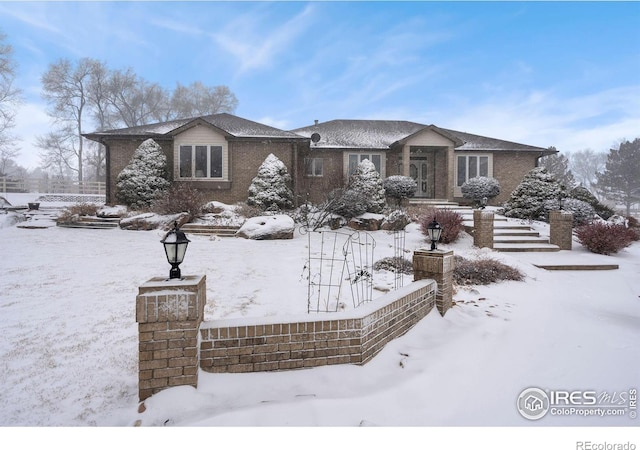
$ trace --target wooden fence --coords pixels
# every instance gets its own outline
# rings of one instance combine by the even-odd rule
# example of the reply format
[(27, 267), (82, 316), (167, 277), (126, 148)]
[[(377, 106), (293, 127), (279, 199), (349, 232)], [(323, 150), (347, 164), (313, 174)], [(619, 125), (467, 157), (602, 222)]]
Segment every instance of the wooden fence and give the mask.
[(26, 178), (0, 177), (0, 193), (26, 193), (30, 192), (47, 193), (63, 193), (80, 194), (105, 195), (106, 191), (106, 183), (95, 181), (83, 181), (83, 182), (63, 180), (55, 180), (40, 178)]

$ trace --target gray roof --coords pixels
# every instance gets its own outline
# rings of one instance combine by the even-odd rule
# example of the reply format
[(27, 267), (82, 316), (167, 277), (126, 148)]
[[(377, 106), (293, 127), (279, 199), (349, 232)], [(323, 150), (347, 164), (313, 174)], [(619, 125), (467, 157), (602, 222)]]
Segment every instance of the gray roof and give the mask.
[(327, 149), (336, 148), (368, 149), (387, 150), (397, 143), (404, 140), (422, 130), (429, 128), (453, 140), (457, 140), (456, 151), (542, 151), (549, 152), (547, 149), (453, 130), (441, 128), (435, 126), (406, 121), (372, 120), (334, 120), (296, 129), (291, 131), (309, 138), (314, 133), (320, 134), (320, 139), (314, 147)]
[(301, 136), (291, 132), (282, 130), (226, 113), (221, 113), (199, 117), (181, 119), (126, 128), (95, 132), (84, 135), (90, 139), (98, 139), (102, 137), (136, 137), (171, 136), (182, 129), (187, 128), (194, 124), (203, 122), (212, 126), (220, 130), (229, 136), (239, 138), (272, 138), (301, 139)]

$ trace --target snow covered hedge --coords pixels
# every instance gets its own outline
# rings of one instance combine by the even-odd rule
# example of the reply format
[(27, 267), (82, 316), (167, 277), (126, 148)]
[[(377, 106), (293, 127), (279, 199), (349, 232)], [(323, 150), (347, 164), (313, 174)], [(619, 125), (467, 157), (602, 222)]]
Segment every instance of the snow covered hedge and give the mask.
[[(573, 198), (567, 198), (562, 200), (562, 209), (573, 214), (573, 226), (579, 226), (590, 222), (595, 218), (596, 214), (593, 208), (589, 203)], [(560, 210), (560, 203), (559, 199), (552, 199), (546, 201), (544, 205), (545, 211), (545, 220), (548, 221), (549, 211)]]
[(136, 149), (130, 162), (120, 173), (117, 178), (117, 186), (118, 190), (116, 195), (119, 201), (135, 209), (141, 209), (147, 207), (170, 186), (167, 176), (167, 160), (160, 146), (153, 139), (147, 139)]
[(276, 212), (293, 208), (293, 194), (289, 186), (291, 182), (291, 177), (288, 172), (287, 168), (283, 162), (273, 154), (269, 154), (260, 167), (259, 167), (257, 176), (253, 179), (249, 188), (247, 203), (250, 206), (254, 206), (266, 211)]
[(488, 201), (500, 194), (500, 185), (497, 179), (489, 177), (483, 177), (481, 176), (472, 178), (467, 181), (460, 187), (464, 198), (471, 199), (479, 205), (484, 197)]

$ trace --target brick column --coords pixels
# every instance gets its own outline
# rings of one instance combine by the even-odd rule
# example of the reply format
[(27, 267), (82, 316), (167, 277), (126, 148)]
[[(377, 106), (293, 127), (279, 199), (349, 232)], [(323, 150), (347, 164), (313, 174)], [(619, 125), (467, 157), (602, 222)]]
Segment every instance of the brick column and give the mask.
[(488, 248), (493, 249), (494, 239), (494, 214), (495, 213), (481, 210), (474, 210), (473, 219), (474, 217), (474, 246), (481, 248)]
[(139, 331), (139, 397), (141, 401), (166, 388), (183, 385), (197, 386), (198, 362), (198, 331), (203, 318), (206, 299), (206, 276), (187, 276), (181, 279), (168, 280), (164, 278), (153, 278), (139, 287), (139, 293), (136, 298), (136, 319)]
[(453, 281), (454, 259), (453, 251), (446, 251), (421, 249), (414, 252), (413, 259), (414, 281), (425, 279), (433, 279), (437, 284), (436, 305), (441, 315), (445, 315), (446, 311), (452, 307)]
[(573, 214), (565, 211), (550, 211), (549, 215), (550, 227), (550, 243), (559, 246), (561, 250), (572, 250), (572, 244)]

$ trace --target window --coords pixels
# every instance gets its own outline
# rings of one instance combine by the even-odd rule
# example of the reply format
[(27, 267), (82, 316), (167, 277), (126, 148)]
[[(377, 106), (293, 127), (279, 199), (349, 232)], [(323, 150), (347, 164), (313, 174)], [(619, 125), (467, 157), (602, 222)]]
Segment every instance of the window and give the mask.
[(489, 156), (475, 155), (459, 155), (457, 158), (457, 163), (456, 186), (460, 187), (471, 178), (474, 178), (479, 176), (488, 177), (492, 176), (490, 168), (491, 163)]
[(305, 158), (305, 175), (311, 177), (323, 177), (323, 158)]
[(347, 175), (351, 175), (356, 169), (360, 162), (367, 159), (373, 163), (376, 169), (381, 176), (384, 177), (383, 169), (382, 164), (383, 161), (382, 154), (353, 153), (348, 155), (348, 171)]
[(212, 145), (180, 145), (179, 152), (179, 170), (180, 178), (200, 178), (204, 179), (211, 178), (223, 178), (222, 146)]

